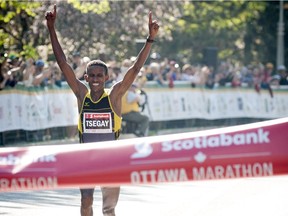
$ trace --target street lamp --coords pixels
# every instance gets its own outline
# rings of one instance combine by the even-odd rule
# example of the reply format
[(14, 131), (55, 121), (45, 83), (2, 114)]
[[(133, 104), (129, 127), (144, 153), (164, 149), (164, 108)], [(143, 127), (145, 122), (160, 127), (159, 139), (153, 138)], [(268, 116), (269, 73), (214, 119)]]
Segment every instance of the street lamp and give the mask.
[(284, 29), (283, 12), (283, 0), (280, 0), (279, 18), (278, 26), (277, 39), (277, 58), (276, 63), (277, 61), (277, 67), (281, 65), (284, 65)]

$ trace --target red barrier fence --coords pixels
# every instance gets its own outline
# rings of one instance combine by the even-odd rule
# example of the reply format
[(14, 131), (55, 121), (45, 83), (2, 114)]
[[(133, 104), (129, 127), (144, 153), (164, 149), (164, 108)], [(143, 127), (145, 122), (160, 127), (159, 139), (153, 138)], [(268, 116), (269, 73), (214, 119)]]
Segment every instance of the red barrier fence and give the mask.
[(0, 155), (0, 192), (11, 191), (29, 190), (52, 189), (70, 187), (82, 187), (102, 185), (145, 184), (152, 183), (186, 181), (267, 176), (288, 174), (288, 118), (283, 118), (268, 121), (224, 128), (196, 132), (131, 139), (97, 143), (43, 146), (8, 148), (1, 148)]

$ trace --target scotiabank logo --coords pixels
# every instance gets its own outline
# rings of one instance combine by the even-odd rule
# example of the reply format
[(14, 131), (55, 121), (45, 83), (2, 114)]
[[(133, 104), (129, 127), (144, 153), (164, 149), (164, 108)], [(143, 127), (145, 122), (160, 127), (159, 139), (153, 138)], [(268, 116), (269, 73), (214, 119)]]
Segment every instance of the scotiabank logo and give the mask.
[[(270, 143), (269, 132), (264, 130), (261, 128), (254, 132), (236, 133), (232, 135), (226, 134), (222, 134), (206, 137), (205, 136), (182, 140), (178, 140), (166, 141), (161, 143), (161, 152), (181, 151), (184, 150), (212, 148), (223, 147), (247, 145), (261, 144), (265, 144)], [(137, 143), (135, 147), (136, 152), (131, 155), (131, 159), (144, 158), (149, 156), (153, 153), (153, 149), (150, 143)], [(203, 153), (201, 155), (197, 154), (197, 161), (202, 161), (206, 159)]]
[(194, 148), (197, 149), (209, 148), (222, 147), (226, 147), (234, 145), (238, 146), (241, 145), (262, 144), (269, 143), (270, 141), (269, 136), (269, 132), (265, 131), (261, 128), (255, 132), (241, 133), (237, 133), (233, 135), (221, 134), (213, 136), (207, 137), (198, 137), (191, 139), (171, 141), (166, 141), (162, 143), (162, 152), (178, 151), (185, 150), (189, 150)]
[(152, 146), (148, 143), (139, 143), (135, 145), (135, 149), (137, 151), (131, 155), (131, 158), (134, 159), (141, 158), (145, 158), (151, 155), (153, 151), (153, 150)]
[(35, 157), (31, 156), (27, 157), (21, 156), (16, 156), (12, 154), (10, 154), (6, 156), (0, 156), (0, 166), (5, 165), (3, 166), (10, 165), (15, 165), (33, 163), (47, 163), (56, 162), (56, 156), (54, 155), (47, 155), (39, 157)]

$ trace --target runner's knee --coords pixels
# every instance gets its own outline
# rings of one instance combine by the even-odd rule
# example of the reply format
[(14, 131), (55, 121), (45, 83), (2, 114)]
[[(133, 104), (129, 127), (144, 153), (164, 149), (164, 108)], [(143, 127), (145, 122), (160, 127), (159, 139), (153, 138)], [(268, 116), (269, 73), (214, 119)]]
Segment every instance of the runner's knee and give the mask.
[(92, 197), (90, 196), (83, 196), (81, 199), (81, 207), (85, 209), (90, 208), (92, 207), (93, 203), (93, 195)]
[(115, 207), (108, 206), (106, 208), (105, 206), (102, 210), (103, 214), (103, 216), (115, 216)]
[(115, 208), (117, 204), (120, 192), (120, 187), (111, 188), (107, 187), (103, 187), (101, 188), (103, 197), (103, 203), (102, 212), (104, 216), (115, 216)]

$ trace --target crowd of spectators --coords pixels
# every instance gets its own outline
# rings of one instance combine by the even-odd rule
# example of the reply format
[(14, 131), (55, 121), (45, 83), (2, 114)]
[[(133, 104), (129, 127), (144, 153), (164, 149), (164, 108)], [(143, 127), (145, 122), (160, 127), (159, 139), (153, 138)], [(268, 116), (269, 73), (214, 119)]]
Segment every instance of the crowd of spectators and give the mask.
[[(147, 61), (147, 63), (140, 71), (137, 82), (140, 88), (144, 87), (145, 83), (151, 81), (156, 81), (159, 86), (167, 85), (173, 89), (175, 81), (185, 81), (190, 83), (192, 87), (203, 87), (211, 89), (221, 86), (230, 86), (234, 88), (239, 87), (253, 87), (258, 93), (262, 89), (268, 89), (273, 98), (272, 88), (284, 85), (288, 86), (288, 72), (285, 66), (281, 65), (276, 68), (270, 63), (263, 64), (259, 63), (246, 66), (238, 64), (233, 64), (229, 61), (221, 62), (216, 70), (211, 67), (203, 65), (193, 65), (188, 63), (178, 62), (172, 59), (163, 58), (157, 53), (152, 53)], [(1, 57), (0, 90), (7, 88), (12, 88), (17, 85), (22, 85), (26, 87), (41, 87), (52, 86), (60, 87), (65, 80), (56, 62), (51, 61), (47, 62), (41, 59), (36, 60), (32, 59), (23, 59), (14, 55), (7, 56), (3, 54)], [(135, 59), (135, 57), (131, 57), (130, 59), (126, 59), (122, 62), (110, 61), (107, 62), (110, 77), (107, 83), (107, 87), (122, 79), (125, 73)], [(76, 76), (81, 80), (85, 79), (83, 76), (85, 71), (86, 65), (90, 60), (90, 58), (82, 55), (78, 52), (74, 52), (70, 58), (71, 66), (74, 70)]]
[[(146, 83), (152, 81), (161, 87), (164, 86), (174, 87), (175, 82), (185, 82), (190, 84), (192, 88), (197, 87), (201, 87), (209, 89), (213, 89), (222, 86), (234, 88), (247, 87), (254, 88), (258, 93), (262, 90), (268, 90), (272, 98), (273, 96), (273, 88), (277, 88), (281, 86), (288, 86), (288, 72), (285, 66), (281, 65), (275, 68), (273, 64), (269, 63), (263, 64), (260, 63), (247, 65), (233, 64), (229, 61), (221, 62), (216, 70), (210, 67), (203, 65), (193, 65), (188, 63), (178, 62), (172, 59), (163, 58), (157, 53), (152, 53), (144, 66), (141, 70), (134, 84), (140, 89), (144, 89)], [(45, 61), (42, 59), (24, 59), (15, 55), (2, 54), (0, 61), (0, 90), (12, 88), (19, 85), (29, 88), (44, 88), (49, 87), (61, 88), (65, 79), (60, 69), (55, 61)], [(116, 82), (122, 79), (128, 69), (132, 64), (136, 57), (132, 57), (121, 62), (111, 61), (107, 62), (109, 78), (105, 86), (110, 87)], [(86, 66), (90, 59), (89, 57), (83, 56), (78, 52), (74, 52), (69, 59), (71, 66), (75, 72), (76, 77), (83, 81)], [(77, 132), (77, 127), (67, 127), (67, 133), (69, 137), (73, 137)], [(44, 130), (43, 140), (47, 140), (51, 139), (50, 128)], [(36, 140), (40, 140), (37, 130), (34, 134)]]
[(1, 68), (0, 79), (0, 91), (6, 88), (13, 87), (20, 84), (26, 87), (44, 87), (50, 85), (55, 85), (60, 87), (63, 80), (62, 77), (61, 72), (55, 62), (50, 62), (46, 63), (41, 59), (36, 60), (30, 59), (25, 60), (14, 55), (12, 55), (3, 60), (0, 64)]

